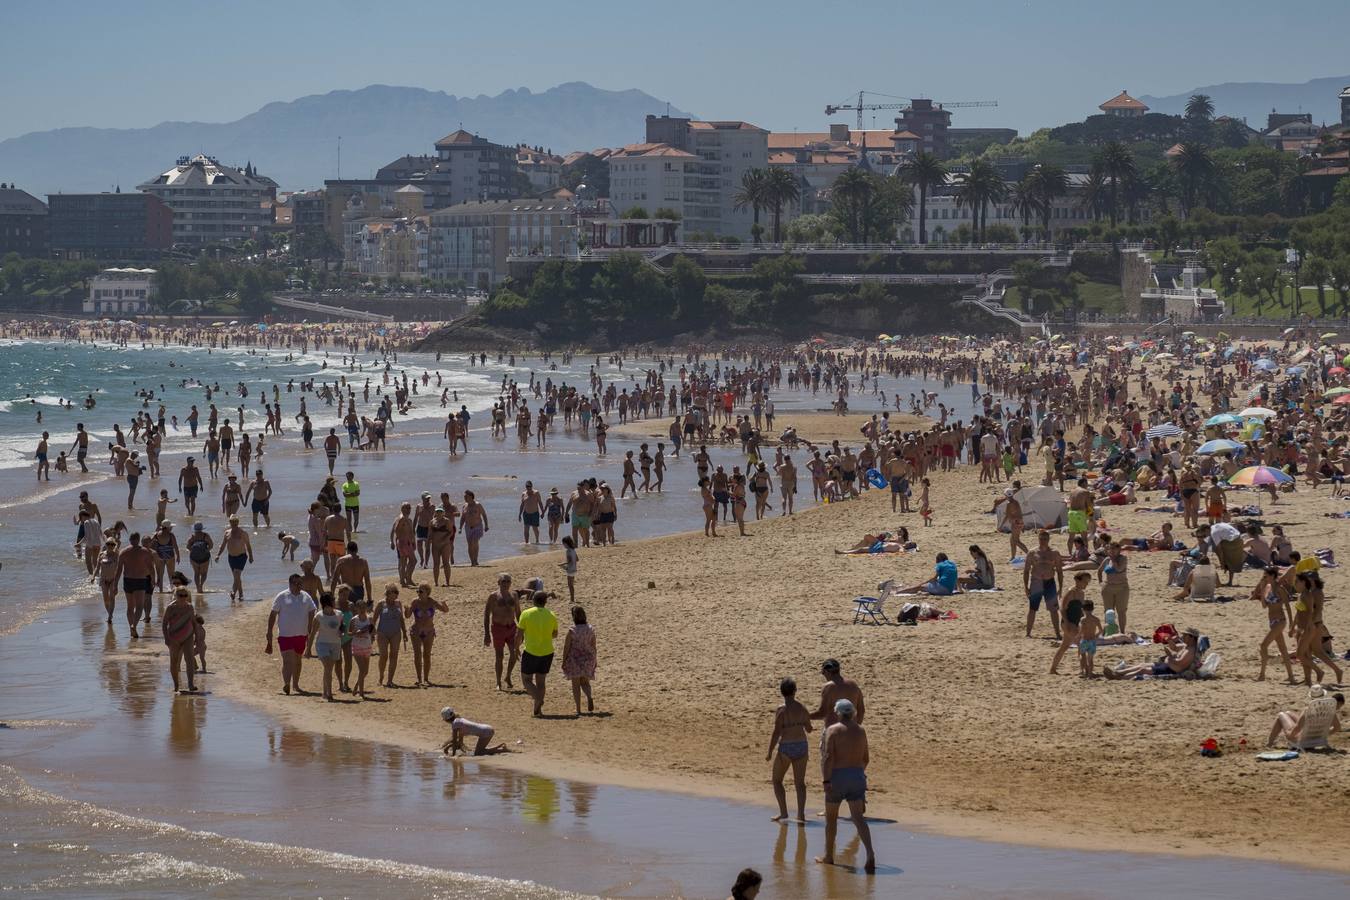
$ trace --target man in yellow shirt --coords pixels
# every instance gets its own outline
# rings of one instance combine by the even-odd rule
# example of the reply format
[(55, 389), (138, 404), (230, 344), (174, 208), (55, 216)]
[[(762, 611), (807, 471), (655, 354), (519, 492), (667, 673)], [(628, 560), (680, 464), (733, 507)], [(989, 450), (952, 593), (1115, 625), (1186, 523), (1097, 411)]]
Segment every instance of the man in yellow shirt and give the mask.
[(545, 678), (551, 667), (554, 655), (554, 642), (558, 629), (557, 617), (545, 607), (552, 594), (537, 589), (532, 596), (533, 606), (520, 614), (517, 625), (523, 637), (523, 651), (521, 655), (520, 668), (526, 690), (534, 701), (533, 715), (537, 717), (542, 715), (545, 692)]
[(356, 532), (359, 526), (360, 504), (360, 485), (356, 480), (352, 471), (345, 472), (346, 479), (340, 488), (343, 496), (344, 509), (350, 532)]

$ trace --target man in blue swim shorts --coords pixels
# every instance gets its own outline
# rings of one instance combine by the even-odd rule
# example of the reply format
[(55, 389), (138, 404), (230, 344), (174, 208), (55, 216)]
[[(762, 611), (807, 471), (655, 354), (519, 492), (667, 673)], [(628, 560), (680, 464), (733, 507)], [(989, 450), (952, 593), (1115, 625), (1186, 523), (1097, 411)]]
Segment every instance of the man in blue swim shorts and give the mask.
[(826, 819), (825, 852), (816, 862), (833, 866), (840, 803), (848, 803), (850, 816), (866, 852), (864, 871), (875, 872), (876, 862), (869, 827), (865, 817), (867, 785), (865, 771), (869, 758), (866, 732), (856, 720), (856, 708), (850, 700), (842, 699), (835, 702), (834, 711), (838, 721), (826, 730), (822, 759), (822, 774), (826, 796)]

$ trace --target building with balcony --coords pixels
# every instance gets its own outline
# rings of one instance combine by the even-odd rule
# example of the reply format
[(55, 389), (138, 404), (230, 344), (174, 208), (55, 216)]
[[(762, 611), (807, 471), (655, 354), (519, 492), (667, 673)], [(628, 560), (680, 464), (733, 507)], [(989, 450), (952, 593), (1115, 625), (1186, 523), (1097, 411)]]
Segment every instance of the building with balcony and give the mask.
[(364, 275), (418, 282), (428, 275), (430, 223), (427, 216), (390, 219), (373, 219), (349, 222), (348, 242), (344, 249), (345, 269)]
[(432, 212), (428, 254), (428, 269), (431, 278), (464, 281), (473, 287), (487, 290), (507, 276), (507, 262), (510, 257), (575, 258), (577, 254), (577, 206), (571, 197), (550, 198), (534, 198), (461, 204)]
[(173, 246), (173, 211), (154, 194), (135, 192), (105, 192), (85, 194), (50, 194), (48, 199), (51, 246), (54, 254), (65, 259), (154, 259)]
[[(695, 161), (684, 165), (684, 178), (680, 197), (683, 233), (720, 237), (729, 236), (744, 240), (752, 238), (753, 210), (736, 208), (734, 199), (741, 187), (743, 177), (749, 169), (764, 168), (768, 165), (767, 130), (742, 121), (697, 121), (681, 117), (647, 115), (646, 120), (646, 145), (662, 145), (693, 156)], [(620, 213), (627, 207), (614, 200), (615, 191), (613, 180), (616, 165), (624, 166), (624, 162), (615, 160), (616, 153), (609, 158), (611, 179), (610, 191), (612, 204)], [(649, 201), (642, 204), (650, 211), (672, 203)]]
[(88, 296), (83, 303), (83, 311), (87, 314), (110, 317), (147, 313), (151, 311), (157, 291), (155, 279), (156, 270), (148, 268), (109, 268), (92, 277)]
[(431, 155), (405, 155), (380, 168), (372, 179), (325, 180), (326, 225), (335, 241), (343, 242), (343, 218), (351, 209), (360, 209), (365, 216), (396, 207), (396, 192), (410, 184), (420, 188), (423, 202), (421, 214), (471, 201), (505, 200), (513, 197), (517, 171), (516, 148), (497, 144), (461, 129), (438, 140)]
[(0, 256), (17, 252), (20, 256), (45, 257), (48, 252), (48, 207), (41, 200), (11, 184), (0, 184)]
[(272, 207), (275, 203), (277, 186), (273, 180), (257, 174), (250, 164), (241, 169), (222, 164), (212, 157), (199, 155), (192, 157), (180, 157), (175, 166), (157, 177), (138, 186), (139, 190), (155, 196), (173, 211), (173, 243), (187, 245), (241, 241), (254, 238), (273, 224)]

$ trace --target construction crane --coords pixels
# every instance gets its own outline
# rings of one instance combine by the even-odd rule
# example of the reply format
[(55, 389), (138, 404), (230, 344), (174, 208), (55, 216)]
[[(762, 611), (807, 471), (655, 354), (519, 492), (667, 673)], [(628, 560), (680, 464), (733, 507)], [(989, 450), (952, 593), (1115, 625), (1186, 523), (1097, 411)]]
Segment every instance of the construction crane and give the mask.
[[(902, 98), (876, 92), (859, 90), (857, 97), (857, 102), (825, 106), (825, 115), (830, 116), (842, 111), (857, 110), (857, 130), (864, 130), (864, 110), (901, 110), (911, 107), (913, 100), (900, 103), (877, 103), (869, 104), (864, 102), (864, 96), (868, 95), (902, 100)], [(967, 108), (998, 107), (998, 101), (987, 100), (983, 101), (969, 101), (946, 103), (938, 103), (937, 107), (942, 109), (955, 108)]]

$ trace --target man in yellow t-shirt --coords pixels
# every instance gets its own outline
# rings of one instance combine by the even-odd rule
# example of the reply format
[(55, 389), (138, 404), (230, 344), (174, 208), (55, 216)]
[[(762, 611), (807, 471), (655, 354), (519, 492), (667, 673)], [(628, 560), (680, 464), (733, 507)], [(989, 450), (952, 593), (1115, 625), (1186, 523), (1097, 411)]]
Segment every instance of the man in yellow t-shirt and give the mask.
[(533, 715), (537, 717), (542, 715), (545, 692), (545, 678), (551, 667), (554, 654), (554, 642), (558, 629), (557, 617), (545, 607), (551, 595), (543, 590), (536, 590), (532, 597), (533, 606), (520, 614), (517, 625), (523, 637), (523, 650), (520, 663), (525, 688), (534, 701)]
[(350, 532), (355, 532), (359, 526), (360, 504), (360, 485), (356, 480), (352, 471), (345, 472), (346, 478), (341, 487), (345, 514)]

